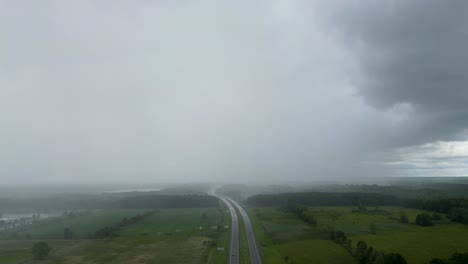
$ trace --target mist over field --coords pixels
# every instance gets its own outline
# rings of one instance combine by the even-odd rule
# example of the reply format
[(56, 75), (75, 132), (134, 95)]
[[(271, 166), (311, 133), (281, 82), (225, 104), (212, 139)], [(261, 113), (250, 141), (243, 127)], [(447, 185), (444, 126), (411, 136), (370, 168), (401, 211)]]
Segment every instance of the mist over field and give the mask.
[(297, 1), (91, 1), (2, 1), (0, 8), (0, 184), (23, 184), (204, 182), (209, 181), (232, 182), (244, 181), (269, 182), (332, 180), (390, 176), (467, 176), (468, 145), (466, 139), (468, 104), (467, 74), (467, 4), (463, 1)]

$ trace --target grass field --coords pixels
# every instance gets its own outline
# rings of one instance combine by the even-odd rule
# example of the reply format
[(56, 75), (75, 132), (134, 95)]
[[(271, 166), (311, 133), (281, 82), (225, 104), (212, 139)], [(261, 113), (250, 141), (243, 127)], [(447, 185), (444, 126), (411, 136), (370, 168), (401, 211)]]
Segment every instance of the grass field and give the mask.
[(74, 234), (74, 238), (87, 238), (89, 233), (93, 234), (97, 230), (100, 228), (117, 223), (124, 217), (130, 217), (148, 210), (119, 209), (119, 210), (114, 209), (110, 210), (98, 210), (86, 212), (85, 214), (73, 217), (58, 217), (47, 219), (40, 221), (36, 224), (31, 225), (18, 232), (18, 237), (23, 238), (28, 235), (32, 239), (58, 239), (63, 238), (65, 228), (70, 228)]
[[(223, 226), (222, 232), (216, 234), (211, 238), (216, 242), (215, 247), (213, 247), (207, 252), (206, 259), (206, 263), (211, 264), (223, 264), (225, 263), (229, 253), (230, 234), (231, 218), (227, 207), (224, 203), (220, 201), (220, 213), (221, 217), (220, 226)], [(224, 228), (228, 226), (230, 228)]]
[(100, 240), (85, 240), (77, 241), (72, 245), (54, 250), (48, 260), (40, 262), (42, 264), (77, 264), (114, 263), (118, 264), (135, 263), (186, 263), (195, 264), (202, 263), (201, 260), (207, 247), (204, 242), (206, 238), (193, 236), (193, 237), (173, 239), (164, 239), (131, 237)]
[[(221, 203), (219, 208), (195, 208), (164, 209), (137, 223), (121, 228), (114, 239), (83, 239), (87, 234), (105, 226), (114, 224), (122, 219), (140, 213), (146, 210), (100, 210), (72, 218), (55, 219), (44, 219), (41, 224), (29, 227), (22, 231), (16, 240), (0, 240), (0, 264), (29, 263), (31, 246), (40, 239), (50, 244), (53, 249), (48, 259), (40, 264), (87, 264), (110, 263), (120, 264), (133, 263), (180, 263), (197, 264), (201, 263), (218, 264), (225, 263), (229, 248), (230, 230), (224, 227), (230, 225), (230, 217), (225, 206)], [(468, 252), (468, 226), (455, 223), (445, 220), (435, 222), (435, 226), (421, 227), (414, 224), (414, 220), (417, 214), (424, 211), (395, 207), (370, 208), (367, 212), (357, 212), (351, 207), (319, 207), (309, 208), (319, 223), (314, 227), (308, 225), (294, 215), (275, 208), (247, 208), (253, 225), (264, 262), (269, 264), (292, 263), (330, 263), (355, 264), (356, 262), (343, 247), (329, 240), (327, 231), (331, 228), (345, 231), (355, 244), (361, 240), (380, 251), (401, 253), (412, 264), (424, 263), (434, 257), (446, 258), (455, 252)], [(244, 229), (240, 220), (242, 259), (242, 263), (248, 264), (248, 252)], [(65, 226), (71, 228), (79, 239), (69, 240), (62, 239)], [(405, 224), (399, 223), (398, 218), (403, 211), (408, 217), (411, 223)], [(31, 239), (23, 239), (26, 233), (31, 235)]]
[[(126, 263), (194, 263), (225, 263), (227, 252), (217, 251), (218, 243), (222, 247), (227, 247), (228, 229), (221, 228), (219, 232), (214, 226), (225, 224), (231, 218), (223, 216), (222, 209), (215, 208), (199, 209), (189, 208), (181, 209), (164, 209), (138, 223), (120, 229), (116, 238), (102, 239), (81, 239), (67, 240), (53, 238), (57, 236), (63, 236), (63, 227), (69, 227), (79, 234), (87, 234), (88, 230), (93, 230), (101, 228), (100, 224), (109, 225), (119, 221), (123, 217), (128, 217), (142, 211), (130, 210), (105, 210), (62, 221), (58, 221), (56, 226), (51, 226), (49, 222), (37, 230), (24, 230), (38, 237), (42, 237), (41, 241), (45, 241), (53, 248), (47, 261), (37, 262), (43, 264), (71, 264)], [(36, 263), (29, 260), (31, 256), (31, 247), (37, 240), (33, 238), (29, 240), (0, 240), (0, 263)]]
[[(426, 227), (416, 226), (414, 222), (417, 214), (425, 212), (420, 210), (397, 207), (383, 207), (371, 210), (368, 212), (352, 212), (353, 208), (347, 207), (324, 207), (322, 208), (311, 208), (315, 215), (320, 226), (332, 226), (337, 230), (343, 230), (356, 243), (361, 240), (365, 242), (369, 245), (384, 252), (396, 252), (401, 254), (406, 258), (409, 263), (424, 263), (435, 257), (446, 258), (455, 252), (468, 252), (468, 226), (452, 222), (448, 220), (436, 221), (434, 226)], [(398, 221), (400, 213), (403, 212), (408, 216), (410, 223), (404, 225)], [(372, 234), (370, 225), (374, 225), (376, 234)]]
[[(468, 252), (468, 226), (446, 220), (436, 221), (434, 226), (428, 227), (416, 226), (414, 222), (417, 214), (425, 211), (396, 207), (389, 207), (371, 208), (366, 212), (358, 212), (352, 207), (318, 207), (310, 208), (318, 223), (316, 227), (308, 226), (294, 215), (275, 208), (264, 207), (266, 208), (250, 208), (249, 213), (254, 223), (258, 240), (265, 260), (269, 259), (269, 263), (283, 263), (286, 256), (295, 263), (355, 263), (348, 252), (342, 247), (327, 240), (327, 229), (343, 230), (352, 240), (354, 244), (361, 240), (366, 242), (370, 246), (387, 253), (394, 252), (402, 254), (410, 264), (424, 263), (435, 257), (446, 258), (455, 252)], [(401, 213), (406, 213), (411, 223), (405, 224), (398, 222)]]
[(355, 263), (355, 261), (349, 253), (341, 247), (329, 240), (298, 240), (280, 245), (279, 247), (281, 251), (287, 257), (294, 261), (294, 263), (312, 263), (316, 264), (343, 263)]
[(256, 235), (260, 248), (265, 263), (279, 264), (288, 262), (297, 264), (302, 263), (330, 263), (351, 264), (356, 263), (344, 248), (330, 241), (323, 239), (323, 235), (307, 225), (293, 214), (284, 212), (274, 208), (249, 208), (248, 213), (254, 225)]
[(379, 231), (374, 235), (369, 234), (352, 236), (352, 241), (357, 241), (361, 240), (374, 247), (386, 252), (399, 252), (407, 259), (408, 263), (424, 263), (435, 257), (443, 258), (447, 258), (455, 252), (468, 252), (468, 226), (455, 223), (442, 223), (429, 227), (423, 227), (414, 225), (410, 225), (406, 228), (402, 228), (397, 230), (385, 230)]
[(235, 209), (237, 213), (239, 225), (239, 247), (240, 253), (239, 251), (240, 256), (239, 260), (240, 264), (250, 264), (250, 258), (248, 246), (247, 238), (244, 221), (239, 210), (238, 210), (236, 206)]
[[(208, 208), (204, 209), (196, 208), (179, 208), (175, 209), (163, 209), (147, 218), (142, 221), (122, 229), (118, 233), (119, 236), (150, 235), (181, 235), (185, 236), (191, 234), (202, 235), (203, 233), (212, 231), (212, 227), (216, 226), (221, 216), (219, 210), (216, 208)], [(206, 216), (206, 220), (201, 217), (204, 212)]]
[(253, 226), (256, 238), (264, 263), (275, 264), (280, 264), (284, 263), (283, 258), (280, 252), (278, 247), (277, 247), (269, 236), (265, 229), (263, 228), (262, 223), (255, 214), (254, 209), (251, 208), (247, 208), (247, 212), (249, 215), (251, 222)]

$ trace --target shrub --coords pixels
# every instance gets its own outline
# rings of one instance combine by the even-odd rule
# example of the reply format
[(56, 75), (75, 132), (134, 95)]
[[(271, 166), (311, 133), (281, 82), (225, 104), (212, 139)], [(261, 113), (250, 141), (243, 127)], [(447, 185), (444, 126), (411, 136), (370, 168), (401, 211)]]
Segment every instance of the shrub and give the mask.
[(416, 218), (416, 224), (422, 226), (431, 226), (433, 225), (432, 218), (430, 215), (423, 213), (422, 214), (418, 214)]
[(45, 259), (48, 255), (51, 249), (47, 243), (45, 242), (38, 242), (33, 245), (32, 250), (33, 259), (36, 260), (41, 260)]

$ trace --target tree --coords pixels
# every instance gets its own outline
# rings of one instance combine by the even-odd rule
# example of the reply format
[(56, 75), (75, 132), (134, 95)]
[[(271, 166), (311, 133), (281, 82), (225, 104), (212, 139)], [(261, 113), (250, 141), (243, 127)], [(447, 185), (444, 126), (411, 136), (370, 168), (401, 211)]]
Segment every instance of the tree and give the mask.
[(432, 216), (432, 220), (438, 221), (439, 220), (443, 220), (442, 216), (440, 214), (434, 213)]
[(203, 221), (207, 219), (207, 215), (206, 212), (203, 212), (201, 216), (201, 217)]
[(468, 253), (455, 253), (447, 260), (447, 259), (434, 258), (428, 262), (430, 263), (428, 264), (464, 264), (468, 263)]
[(387, 264), (407, 264), (407, 262), (403, 256), (397, 253), (389, 253), (391, 254), (386, 254), (384, 257), (384, 263)]
[(74, 234), (72, 230), (71, 232), (71, 229), (67, 227), (67, 228), (64, 229), (64, 239), (72, 239)]
[(433, 225), (432, 218), (429, 214), (423, 213), (422, 214), (418, 214), (416, 218), (416, 224), (422, 226), (431, 226)]
[(367, 248), (368, 248), (366, 243), (362, 241), (359, 241), (356, 246), (355, 254), (354, 255), (359, 262), (360, 263), (365, 263), (367, 258)]
[(439, 258), (434, 258), (430, 260), (429, 263), (430, 264), (443, 264), (447, 263), (443, 260)]
[(452, 264), (463, 264), (468, 263), (468, 253), (454, 253), (449, 260), (449, 263)]
[(405, 212), (401, 212), (400, 215), (400, 217), (399, 222), (402, 223), (406, 223), (410, 222), (408, 220), (408, 218)]
[(33, 259), (36, 260), (41, 260), (45, 259), (48, 255), (51, 249), (47, 243), (45, 242), (38, 242), (33, 245), (32, 250)]

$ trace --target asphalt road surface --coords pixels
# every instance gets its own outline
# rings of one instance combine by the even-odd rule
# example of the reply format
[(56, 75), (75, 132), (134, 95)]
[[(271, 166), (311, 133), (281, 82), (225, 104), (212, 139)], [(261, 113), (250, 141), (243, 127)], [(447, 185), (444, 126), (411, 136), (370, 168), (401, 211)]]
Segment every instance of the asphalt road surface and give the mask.
[(225, 197), (222, 198), (224, 198), (233, 204), (238, 209), (241, 214), (243, 218), (246, 231), (248, 244), (250, 259), (251, 264), (261, 264), (263, 263), (261, 257), (256, 241), (254, 231), (253, 233), (253, 228), (249, 218), (245, 210), (235, 201), (229, 198)]
[(221, 196), (217, 195), (213, 195), (215, 196), (223, 201), (227, 206), (230, 212), (231, 216), (231, 238), (229, 252), (228, 260), (227, 264), (239, 264), (239, 230), (239, 224), (237, 215), (236, 211), (229, 201), (227, 200), (228, 198)]

